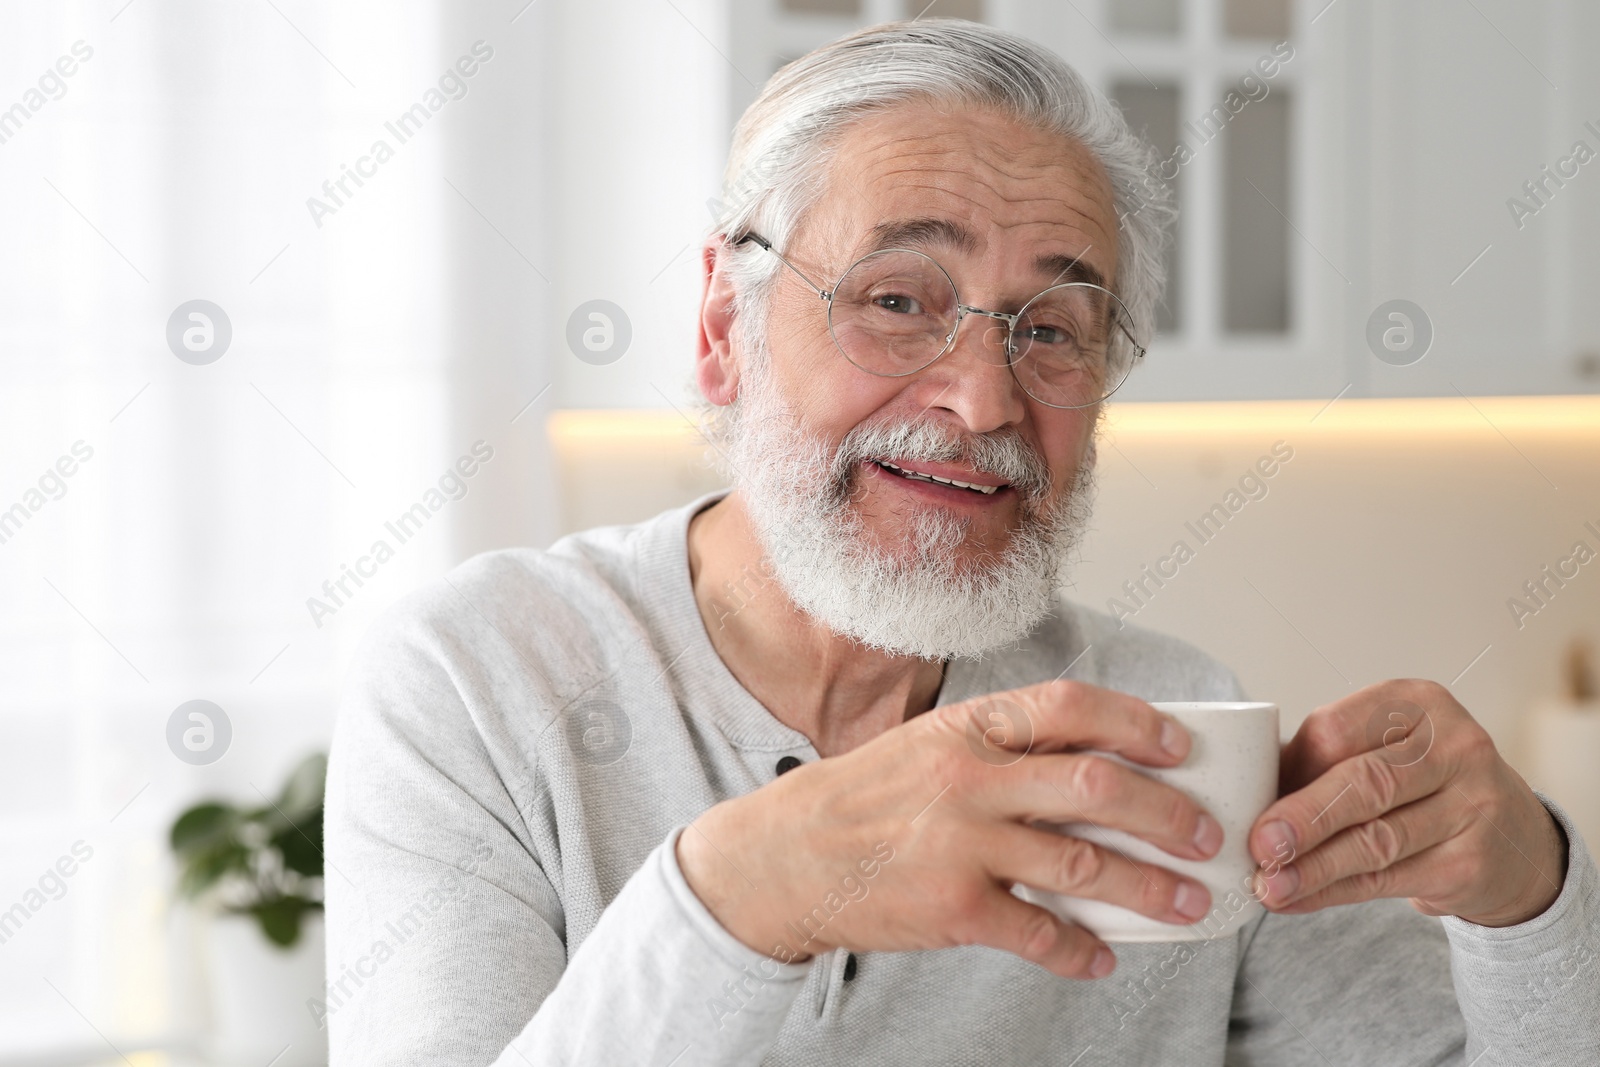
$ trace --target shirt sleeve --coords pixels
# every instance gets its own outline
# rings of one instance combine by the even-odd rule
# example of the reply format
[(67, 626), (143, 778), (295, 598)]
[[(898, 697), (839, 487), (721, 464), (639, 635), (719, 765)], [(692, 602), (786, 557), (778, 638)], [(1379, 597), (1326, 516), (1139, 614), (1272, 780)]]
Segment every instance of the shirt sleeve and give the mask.
[(1538, 1064), (1542, 1067), (1593, 1067), (1600, 1059), (1600, 885), (1593, 860), (1564, 812), (1541, 795), (1569, 838), (1569, 858), (1564, 886), (1550, 909), (1526, 923), (1507, 928), (1484, 928), (1457, 918), (1424, 917), (1403, 900), (1379, 900), (1296, 916), (1268, 914), (1245, 934), (1230, 1023), (1229, 1065), (1368, 1063), (1401, 1065)]
[(684, 879), (674, 854), (680, 826), (658, 847), (609, 908), (530, 1023), (497, 1064), (540, 1063), (602, 1064), (749, 1065), (761, 1062), (775, 1042), (811, 964), (783, 965), (746, 947), (725, 930), (696, 897)]
[(325, 995), (307, 1008), (328, 1029), (331, 1067), (376, 1064), (484, 1065), (750, 1064), (770, 1050), (811, 964), (781, 964), (743, 945), (719, 924), (686, 884), (674, 858), (678, 826), (623, 886), (583, 944), (568, 955), (563, 901), (469, 714), (459, 687), (472, 685), (469, 673), (423, 633), (389, 629), (368, 639), (346, 690), (332, 748), (326, 806), (328, 972)]
[(1566, 813), (1548, 797), (1536, 793), (1560, 825), (1568, 841), (1568, 866), (1558, 898), (1544, 913), (1523, 924), (1500, 928), (1482, 927), (1452, 916), (1440, 920), (1450, 943), (1453, 980), (1469, 1034), (1468, 1056), (1484, 1056), (1484, 1063), (1542, 1064), (1557, 1067), (1600, 1064), (1600, 878), (1592, 855)]

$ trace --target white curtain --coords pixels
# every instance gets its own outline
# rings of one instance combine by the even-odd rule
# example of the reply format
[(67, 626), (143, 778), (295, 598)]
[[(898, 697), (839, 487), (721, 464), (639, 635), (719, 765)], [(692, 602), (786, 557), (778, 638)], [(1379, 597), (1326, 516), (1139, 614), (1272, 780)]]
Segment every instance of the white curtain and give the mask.
[[(209, 794), (257, 804), (302, 755), (327, 745), (343, 664), (372, 616), (471, 551), (512, 543), (544, 544), (557, 525), (543, 423), (560, 394), (550, 344), (552, 249), (545, 234), (544, 80), (553, 4), (271, 0), (110, 0), (6, 7), (0, 18), (0, 510), (0, 755), (0, 1062), (70, 1062), (192, 1042), (203, 1022), (187, 992), (165, 835), (177, 810)], [(194, 698), (220, 705), (232, 725), (227, 754), (204, 767), (182, 762), (167, 745), (168, 717)], [(232, 329), (227, 349), (209, 364), (178, 358), (168, 341), (168, 318), (194, 299), (217, 306)], [(420, 501), (428, 520), (402, 545), (384, 526)], [(333, 601), (325, 590), (359, 564), (368, 576)], [(478, 442), (479, 461), (469, 479), (449, 472)], [(381, 539), (394, 555), (362, 563)], [(204, 309), (216, 344), (222, 318)], [(314, 618), (309, 597), (335, 608)]]

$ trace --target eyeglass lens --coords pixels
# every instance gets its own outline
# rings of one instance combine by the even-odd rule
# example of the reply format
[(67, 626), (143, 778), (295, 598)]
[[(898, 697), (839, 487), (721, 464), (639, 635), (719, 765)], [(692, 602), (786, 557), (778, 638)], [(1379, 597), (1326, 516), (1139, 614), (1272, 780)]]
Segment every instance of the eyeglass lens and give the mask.
[[(1024, 390), (1040, 402), (1061, 407), (1087, 406), (1105, 398), (1121, 384), (1136, 355), (1128, 312), (1111, 292), (1089, 284), (1067, 284), (1046, 289), (1024, 307), (1010, 335), (1008, 352), (1005, 323), (984, 316), (982, 351), (997, 364), (1011, 363)], [(956, 288), (946, 272), (930, 257), (908, 250), (890, 250), (871, 254), (856, 263), (841, 277), (830, 302), (830, 326), (837, 345), (850, 362), (871, 373), (889, 376), (905, 375), (926, 367), (950, 347), (960, 318)]]

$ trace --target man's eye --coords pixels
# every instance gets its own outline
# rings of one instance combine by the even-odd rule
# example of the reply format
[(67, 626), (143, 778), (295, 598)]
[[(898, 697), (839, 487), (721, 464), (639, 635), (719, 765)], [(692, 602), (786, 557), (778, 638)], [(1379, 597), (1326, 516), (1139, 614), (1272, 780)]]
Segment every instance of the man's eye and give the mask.
[(912, 297), (901, 294), (884, 294), (875, 298), (874, 303), (885, 310), (899, 314), (913, 314), (920, 313), (923, 309), (921, 304)]
[(1047, 325), (1035, 324), (1028, 327), (1026, 331), (1026, 338), (1029, 342), (1053, 345), (1068, 343), (1072, 342), (1072, 334), (1063, 328)]

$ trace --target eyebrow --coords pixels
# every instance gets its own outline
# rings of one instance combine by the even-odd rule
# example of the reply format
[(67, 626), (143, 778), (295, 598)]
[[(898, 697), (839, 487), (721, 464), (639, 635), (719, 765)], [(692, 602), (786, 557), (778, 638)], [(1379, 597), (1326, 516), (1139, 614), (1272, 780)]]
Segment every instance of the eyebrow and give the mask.
[(968, 254), (977, 251), (978, 241), (973, 232), (962, 224), (946, 218), (921, 216), (886, 220), (876, 225), (871, 232), (871, 244), (867, 251), (872, 252), (895, 247), (913, 247), (919, 245), (942, 245)]
[[(976, 251), (979, 243), (973, 231), (957, 221), (938, 217), (921, 216), (886, 220), (874, 226), (870, 232), (867, 253), (898, 247), (918, 249), (930, 246), (940, 246), (969, 254)], [(1036, 273), (1053, 278), (1051, 284), (1081, 282), (1107, 288), (1106, 280), (1098, 269), (1082, 260), (1088, 249), (1076, 256), (1055, 253), (1040, 255), (1034, 259)]]

